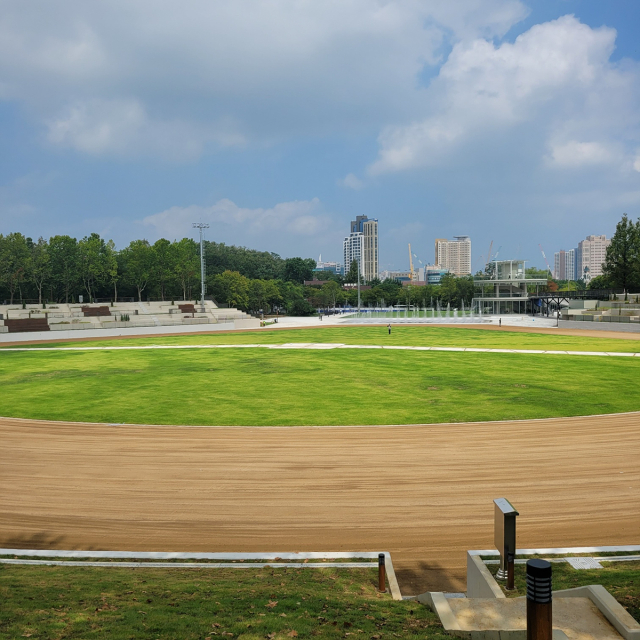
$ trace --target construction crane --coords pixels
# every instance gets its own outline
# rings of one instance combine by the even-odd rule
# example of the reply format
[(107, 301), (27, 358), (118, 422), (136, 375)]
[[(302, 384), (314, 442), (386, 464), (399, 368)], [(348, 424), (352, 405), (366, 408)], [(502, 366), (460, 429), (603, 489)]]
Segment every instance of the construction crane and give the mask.
[(411, 281), (413, 282), (415, 278), (414, 275), (414, 269), (412, 256), (411, 245), (409, 242), (408, 246), (409, 254), (410, 274)]
[(540, 243), (539, 245), (539, 249), (540, 247), (541, 252), (546, 264), (547, 268), (548, 268), (549, 276), (552, 277), (552, 271), (544, 251)]
[(487, 255), (487, 259), (485, 264), (485, 268), (488, 265), (491, 260), (491, 251), (492, 253), (493, 239), (490, 244), (489, 250)]

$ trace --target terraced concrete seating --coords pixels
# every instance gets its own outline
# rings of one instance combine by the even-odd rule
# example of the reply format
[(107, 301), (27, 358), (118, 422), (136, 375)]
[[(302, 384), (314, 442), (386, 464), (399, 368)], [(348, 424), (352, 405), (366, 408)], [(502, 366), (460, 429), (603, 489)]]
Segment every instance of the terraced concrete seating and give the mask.
[(41, 331), (48, 331), (50, 330), (47, 318), (41, 318), (8, 319), (4, 321), (5, 326), (7, 326), (9, 333)]

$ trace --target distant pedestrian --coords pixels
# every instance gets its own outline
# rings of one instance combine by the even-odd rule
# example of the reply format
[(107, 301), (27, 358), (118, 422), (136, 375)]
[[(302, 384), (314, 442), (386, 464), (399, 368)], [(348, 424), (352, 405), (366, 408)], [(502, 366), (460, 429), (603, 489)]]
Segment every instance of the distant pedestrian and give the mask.
[(391, 325), (389, 322), (388, 327), (388, 333), (390, 336), (391, 332)]
[(319, 314), (319, 320), (322, 321), (322, 314)]
[(501, 318), (499, 318), (499, 325), (501, 328)]

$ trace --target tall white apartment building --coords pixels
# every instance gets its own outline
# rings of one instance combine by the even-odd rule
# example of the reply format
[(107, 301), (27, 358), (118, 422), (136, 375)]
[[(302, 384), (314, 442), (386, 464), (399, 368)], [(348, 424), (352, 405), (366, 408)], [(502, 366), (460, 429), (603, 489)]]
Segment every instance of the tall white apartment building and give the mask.
[(357, 259), (360, 269), (360, 275), (364, 282), (378, 278), (379, 260), (378, 233), (378, 219), (369, 219), (365, 216), (357, 216), (355, 221), (350, 222), (350, 235), (343, 240), (344, 265), (345, 273), (349, 271), (352, 261)]
[(364, 251), (364, 233), (355, 232), (346, 237), (343, 242), (344, 265), (345, 275), (349, 273), (353, 260), (356, 260), (360, 266), (360, 277), (364, 279), (363, 263), (362, 258)]
[(435, 264), (439, 267), (447, 270), (457, 276), (462, 276), (471, 274), (471, 239), (467, 236), (454, 236), (454, 240), (438, 239), (435, 240)]
[(577, 279), (583, 278), (588, 281), (593, 278), (603, 274), (602, 268), (606, 258), (606, 250), (612, 241), (604, 235), (588, 235), (586, 239), (579, 242), (575, 254), (576, 273), (575, 274)]
[(554, 254), (554, 278), (561, 280), (576, 280), (576, 262), (575, 258), (577, 250), (573, 249), (569, 251), (562, 250)]

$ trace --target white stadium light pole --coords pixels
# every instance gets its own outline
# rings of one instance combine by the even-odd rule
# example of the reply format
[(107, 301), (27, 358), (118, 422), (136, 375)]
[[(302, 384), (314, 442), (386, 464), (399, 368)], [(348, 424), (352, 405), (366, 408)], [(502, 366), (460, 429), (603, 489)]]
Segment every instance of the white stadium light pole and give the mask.
[(204, 223), (200, 222), (201, 223), (192, 223), (193, 228), (199, 229), (200, 235), (200, 251), (201, 273), (201, 305), (204, 310), (205, 294), (205, 273), (204, 250), (203, 239), (204, 241), (204, 229), (209, 228), (209, 224)]

